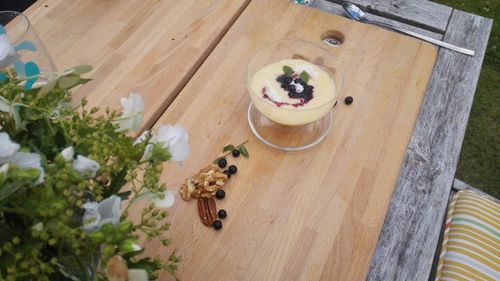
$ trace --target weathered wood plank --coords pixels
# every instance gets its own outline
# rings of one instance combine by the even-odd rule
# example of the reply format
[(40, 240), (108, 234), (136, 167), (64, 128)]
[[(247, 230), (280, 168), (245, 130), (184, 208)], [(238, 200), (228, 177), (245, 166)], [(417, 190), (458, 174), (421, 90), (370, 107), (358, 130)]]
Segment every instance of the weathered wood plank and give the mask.
[[(398, 27), (407, 29), (429, 37), (441, 40), (443, 36), (443, 33), (436, 32), (414, 26), (414, 25), (407, 24), (400, 21), (368, 13), (367, 14), (368, 19), (378, 21)], [(338, 15), (345, 16), (344, 10), (340, 4), (334, 3), (327, 0), (315, 0), (308, 6), (310, 7), (318, 9), (334, 14)]]
[(464, 45), (477, 51), (475, 58), (454, 53), (448, 50), (441, 49), (414, 131), (407, 150), (407, 154), (401, 170), (396, 190), (393, 195), (391, 202), (371, 265), (367, 280), (428, 280), (434, 255), (454, 176), (473, 98), (492, 23), (491, 20), (456, 10), (455, 9), (444, 37), (445, 42)]
[[(349, 2), (356, 4), (363, 8), (370, 13), (402, 22), (425, 29), (443, 34), (447, 28), (448, 21), (452, 13), (452, 8), (429, 1), (401, 0), (350, 0)], [(341, 4), (345, 0), (327, 0), (329, 1)]]
[(466, 189), (470, 190), (476, 193), (500, 204), (500, 200), (476, 188), (458, 179), (454, 179), (453, 185), (452, 187), (455, 191), (455, 192)]

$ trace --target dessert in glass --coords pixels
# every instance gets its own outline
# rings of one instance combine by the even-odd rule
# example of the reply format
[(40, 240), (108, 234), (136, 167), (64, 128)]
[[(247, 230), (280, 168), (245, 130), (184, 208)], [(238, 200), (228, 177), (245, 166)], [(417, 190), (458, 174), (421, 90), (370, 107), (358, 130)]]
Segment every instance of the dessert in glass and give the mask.
[(333, 122), (332, 109), (336, 103), (343, 77), (342, 67), (333, 54), (314, 44), (299, 40), (283, 40), (271, 44), (260, 50), (252, 57), (247, 68), (248, 90), (252, 101), (248, 110), (248, 121), (252, 130), (259, 140), (272, 147), (286, 151), (296, 151), (306, 149), (318, 144), (327, 136)]

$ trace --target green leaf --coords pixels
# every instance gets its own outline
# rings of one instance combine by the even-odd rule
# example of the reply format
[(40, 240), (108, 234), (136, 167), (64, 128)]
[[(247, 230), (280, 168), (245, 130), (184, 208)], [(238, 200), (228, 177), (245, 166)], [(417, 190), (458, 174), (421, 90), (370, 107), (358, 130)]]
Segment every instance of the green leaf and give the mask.
[(127, 174), (127, 168), (124, 168), (121, 170), (116, 174), (112, 176), (111, 182), (107, 190), (106, 190), (103, 195), (105, 199), (106, 198), (114, 194), (117, 194), (120, 190), (126, 183), (127, 182), (125, 178)]
[(80, 81), (80, 77), (79, 76), (74, 74), (72, 74), (59, 78), (58, 83), (59, 87), (63, 89), (67, 89), (77, 85)]
[(228, 145), (223, 148), (223, 152), (226, 152), (235, 150), (235, 146), (233, 145)]
[(308, 83), (309, 79), (310, 81), (310, 76), (306, 71), (302, 71), (302, 73), (300, 75), (300, 79), (306, 83)]
[(0, 96), (0, 111), (5, 112), (10, 112), (11, 108), (11, 106), (9, 100), (8, 100), (2, 96)]
[(93, 69), (91, 65), (78, 65), (80, 66), (76, 66), (65, 71), (67, 73), (72, 74), (76, 74), (78, 75), (89, 72)]
[(58, 81), (58, 79), (53, 79), (46, 83), (39, 91), (37, 95), (41, 97), (42, 97), (53, 90), (55, 87)]
[(127, 192), (121, 192), (116, 194), (117, 196), (121, 198), (122, 201), (128, 200), (130, 195), (133, 192), (129, 191), (125, 191)]
[(13, 107), (11, 107), (11, 113), (14, 120), (15, 130), (17, 131), (21, 129), (22, 127), (22, 121), (19, 112)]
[(240, 153), (244, 156), (248, 158), (249, 156), (249, 154), (245, 146), (243, 145), (242, 144), (239, 148)]
[(284, 65), (283, 68), (283, 72), (288, 76), (292, 75), (294, 72), (294, 70), (289, 66)]

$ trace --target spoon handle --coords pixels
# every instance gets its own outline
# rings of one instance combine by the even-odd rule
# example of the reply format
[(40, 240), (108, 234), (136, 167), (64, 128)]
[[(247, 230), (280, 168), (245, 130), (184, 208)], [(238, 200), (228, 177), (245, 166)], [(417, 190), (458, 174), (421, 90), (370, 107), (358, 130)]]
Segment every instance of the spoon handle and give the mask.
[(419, 34), (415, 32), (402, 28), (397, 27), (392, 25), (381, 22), (370, 20), (365, 20), (364, 22), (379, 26), (381, 27), (390, 29), (405, 34), (412, 36), (431, 43), (457, 52), (471, 56), (475, 56), (475, 51), (456, 46), (424, 35)]

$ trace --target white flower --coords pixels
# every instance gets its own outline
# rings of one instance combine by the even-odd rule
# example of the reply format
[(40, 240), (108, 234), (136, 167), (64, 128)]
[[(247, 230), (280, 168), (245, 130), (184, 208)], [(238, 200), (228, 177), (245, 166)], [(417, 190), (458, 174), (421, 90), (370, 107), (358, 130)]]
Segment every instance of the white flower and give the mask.
[(77, 159), (74, 160), (72, 164), (73, 168), (74, 169), (79, 172), (82, 176), (89, 175), (91, 176), (89, 177), (95, 177), (97, 172), (100, 168), (100, 167), (99, 163), (95, 161), (81, 155), (77, 155)]
[(155, 195), (152, 199), (152, 201), (155, 205), (156, 206), (160, 208), (168, 208), (172, 206), (175, 202), (175, 193), (172, 191), (171, 191), (168, 190), (163, 193), (164, 197), (162, 200), (159, 196), (157, 196)]
[(9, 161), (15, 153), (19, 150), (20, 146), (20, 145), (11, 141), (10, 138), (8, 134), (4, 132), (0, 133), (0, 164), (3, 164), (9, 162)]
[(170, 125), (162, 125), (158, 130), (158, 135), (156, 138), (158, 142), (162, 142), (165, 148), (167, 148), (172, 156), (172, 160), (177, 161), (183, 161), (188, 157), (190, 153), (190, 149), (188, 141), (188, 136), (187, 132), (185, 128), (179, 125), (172, 126)]
[(140, 129), (143, 119), (142, 114), (144, 110), (144, 100), (139, 94), (135, 93), (130, 93), (129, 98), (121, 98), (120, 101), (123, 108), (123, 113), (121, 118), (117, 122), (122, 130), (128, 130), (137, 131)]
[(6, 34), (0, 34), (0, 68), (4, 68), (10, 65), (15, 61), (18, 60), (18, 56), (15, 49), (11, 44)]
[(40, 155), (35, 153), (19, 152), (17, 152), (12, 158), (10, 162), (12, 164), (21, 168), (32, 168), (40, 170), (40, 174), (36, 184), (39, 184), (43, 182), (44, 178), (44, 171), (41, 166), (41, 162)]
[(112, 196), (104, 200), (99, 203), (95, 202), (91, 202), (85, 203), (82, 207), (85, 211), (83, 218), (83, 227), (82, 227), (85, 232), (92, 232), (99, 229), (103, 225), (107, 223), (111, 223), (116, 226), (119, 222), (120, 218), (120, 210), (121, 198), (113, 194)]
[(143, 269), (129, 269), (128, 272), (128, 281), (149, 281), (147, 271)]
[(8, 163), (6, 164), (2, 164), (4, 165), (0, 166), (0, 174), (7, 174), (9, 169), (9, 165)]
[(74, 154), (74, 150), (72, 146), (69, 146), (61, 151), (61, 156), (65, 159), (63, 160), (69, 161), (73, 160)]

